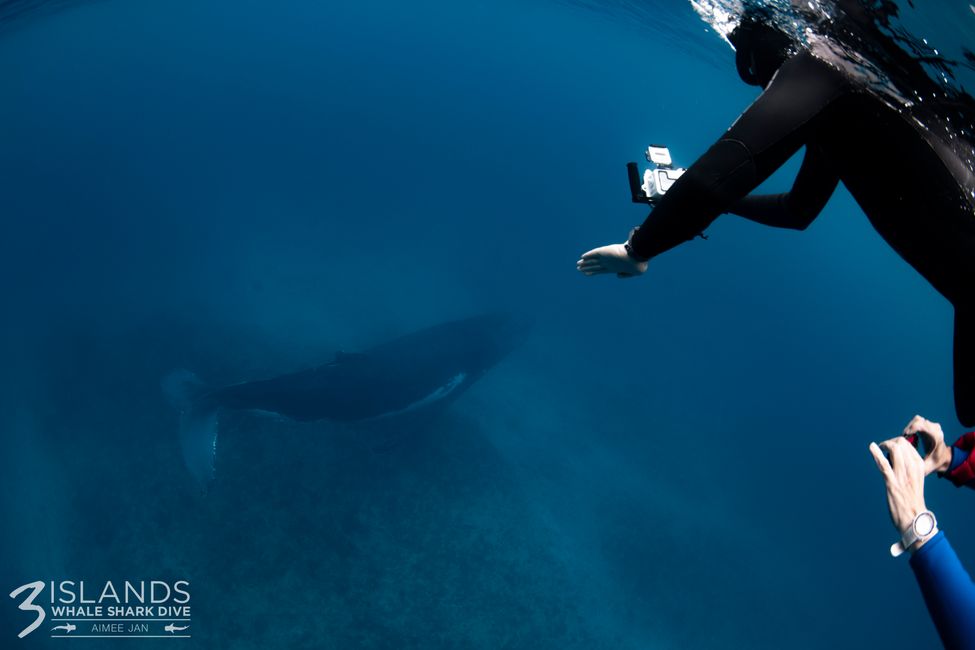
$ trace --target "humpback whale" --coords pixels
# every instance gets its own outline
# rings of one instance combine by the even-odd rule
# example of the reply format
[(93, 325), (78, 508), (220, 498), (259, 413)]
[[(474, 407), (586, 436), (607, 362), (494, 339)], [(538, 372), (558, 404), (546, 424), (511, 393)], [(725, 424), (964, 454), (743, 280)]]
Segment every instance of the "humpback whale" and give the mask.
[(508, 314), (494, 313), (440, 324), (402, 336), (357, 353), (338, 352), (332, 361), (315, 367), (271, 378), (217, 387), (208, 386), (189, 370), (172, 371), (163, 381), (164, 392), (180, 414), (180, 445), (187, 468), (200, 483), (206, 485), (213, 479), (219, 412), (225, 409), (271, 413), (296, 421), (360, 422), (433, 410), (455, 399), (522, 342), (530, 328), (528, 321)]

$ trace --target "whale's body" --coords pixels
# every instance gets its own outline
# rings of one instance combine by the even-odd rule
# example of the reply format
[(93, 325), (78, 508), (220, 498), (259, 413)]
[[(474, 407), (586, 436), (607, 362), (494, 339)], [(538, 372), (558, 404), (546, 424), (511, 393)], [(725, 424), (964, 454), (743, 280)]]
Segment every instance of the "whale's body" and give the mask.
[(267, 379), (247, 382), (216, 388), (206, 387), (189, 371), (176, 371), (164, 381), (164, 387), (181, 414), (180, 439), (187, 467), (204, 484), (212, 479), (217, 430), (217, 413), (223, 409), (267, 412), (298, 421), (330, 420), (344, 422), (357, 422), (425, 411), (444, 405), (461, 394), (520, 343), (529, 328), (524, 322), (505, 314), (490, 314), (441, 324), (399, 337), (359, 353), (338, 353), (333, 361), (316, 367)]

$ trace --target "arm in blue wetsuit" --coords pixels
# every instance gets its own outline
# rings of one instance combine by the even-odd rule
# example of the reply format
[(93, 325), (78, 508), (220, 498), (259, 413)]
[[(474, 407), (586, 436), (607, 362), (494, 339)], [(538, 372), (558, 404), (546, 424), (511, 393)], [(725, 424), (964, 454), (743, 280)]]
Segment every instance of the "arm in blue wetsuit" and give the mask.
[(939, 532), (916, 552), (909, 560), (918, 582), (925, 602), (946, 650), (975, 650), (975, 585), (961, 563), (943, 532)]
[[(942, 531), (919, 543), (920, 547), (914, 550), (910, 562), (921, 590), (925, 603), (946, 650), (975, 650), (975, 586)], [(939, 425), (916, 415), (905, 430), (905, 434), (881, 443), (871, 443), (870, 451), (885, 481), (888, 509), (895, 528), (903, 534), (913, 528), (916, 532), (920, 518), (927, 510), (924, 497), (925, 474), (933, 470), (930, 462), (933, 458), (939, 467), (945, 467), (940, 459), (944, 457), (943, 434)], [(922, 458), (908, 437), (913, 435), (921, 435), (929, 449), (928, 460)], [(946, 473), (956, 471), (964, 465), (957, 465), (958, 455), (953, 453)], [(959, 443), (974, 435), (966, 434)], [(895, 554), (896, 548), (892, 547), (891, 552)]]

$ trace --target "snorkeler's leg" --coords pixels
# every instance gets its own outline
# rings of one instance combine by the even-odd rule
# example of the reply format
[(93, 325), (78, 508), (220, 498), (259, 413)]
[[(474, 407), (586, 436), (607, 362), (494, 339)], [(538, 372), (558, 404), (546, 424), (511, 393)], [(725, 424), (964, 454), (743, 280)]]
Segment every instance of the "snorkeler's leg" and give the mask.
[(975, 427), (975, 309), (971, 306), (956, 306), (954, 322), (954, 349), (953, 353), (954, 373), (954, 393), (956, 412), (959, 421), (966, 427)]

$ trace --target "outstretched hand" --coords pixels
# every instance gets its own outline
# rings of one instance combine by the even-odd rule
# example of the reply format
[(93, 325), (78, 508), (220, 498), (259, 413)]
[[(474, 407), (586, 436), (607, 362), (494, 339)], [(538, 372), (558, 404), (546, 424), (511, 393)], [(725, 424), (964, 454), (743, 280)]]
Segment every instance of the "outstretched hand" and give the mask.
[(904, 429), (904, 436), (919, 435), (924, 445), (925, 454), (924, 465), (926, 475), (935, 472), (946, 472), (950, 467), (952, 456), (951, 448), (944, 443), (944, 434), (940, 424), (928, 420), (917, 414)]
[(588, 276), (610, 273), (615, 273), (617, 277), (624, 278), (634, 277), (643, 274), (646, 270), (648, 265), (647, 261), (640, 261), (629, 255), (624, 244), (612, 244), (593, 249), (583, 254), (577, 262), (577, 270)]

